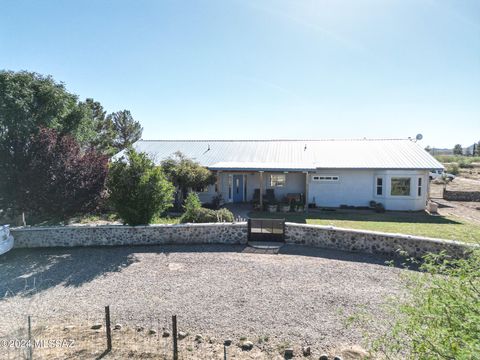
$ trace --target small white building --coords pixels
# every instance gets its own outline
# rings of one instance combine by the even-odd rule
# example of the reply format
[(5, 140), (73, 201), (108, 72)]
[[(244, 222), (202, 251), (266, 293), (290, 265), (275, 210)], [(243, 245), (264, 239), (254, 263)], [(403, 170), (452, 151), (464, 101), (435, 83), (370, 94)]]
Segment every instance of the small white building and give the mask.
[(314, 204), (318, 207), (369, 206), (370, 201), (382, 203), (387, 210), (423, 210), (428, 199), (429, 185), (429, 171), (444, 167), (418, 144), (410, 139), (363, 139), (357, 140), (186, 140), (179, 141), (165, 140), (140, 140), (134, 144), (134, 149), (150, 154), (159, 165), (162, 160), (179, 151), (217, 174), (217, 182), (199, 193), (202, 202), (210, 202), (216, 194), (221, 194), (224, 202), (239, 202), (264, 201), (266, 195), (280, 201), (286, 199), (300, 199), (307, 204)]

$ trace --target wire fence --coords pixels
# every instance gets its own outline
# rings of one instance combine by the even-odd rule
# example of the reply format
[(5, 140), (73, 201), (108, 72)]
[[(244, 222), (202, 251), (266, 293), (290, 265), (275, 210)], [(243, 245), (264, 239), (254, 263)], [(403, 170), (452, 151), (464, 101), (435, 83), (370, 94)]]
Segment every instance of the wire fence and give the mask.
[(67, 322), (49, 317), (44, 317), (40, 314), (34, 314), (18, 320), (18, 323), (0, 327), (0, 359), (25, 359), (29, 360), (38, 359), (97, 359), (146, 358), (179, 360), (190, 359), (229, 359), (229, 346), (221, 342), (212, 347), (212, 339), (204, 339), (199, 335), (189, 334), (178, 330), (177, 316), (167, 316), (143, 325), (128, 325), (130, 319), (117, 315), (107, 305), (103, 314), (98, 311), (90, 314), (85, 314), (80, 318), (76, 317)]

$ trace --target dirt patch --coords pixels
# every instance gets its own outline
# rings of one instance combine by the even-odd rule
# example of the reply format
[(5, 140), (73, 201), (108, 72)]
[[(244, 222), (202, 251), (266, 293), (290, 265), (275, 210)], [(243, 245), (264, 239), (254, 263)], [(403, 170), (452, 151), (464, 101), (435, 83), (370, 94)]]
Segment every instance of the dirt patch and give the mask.
[[(152, 358), (162, 358), (159, 354), (170, 351), (161, 334), (164, 328), (171, 329), (171, 315), (177, 314), (180, 330), (189, 334), (182, 346), (182, 359), (210, 358), (223, 358), (223, 341), (229, 337), (234, 343), (229, 350), (239, 358), (280, 358), (283, 347), (292, 346), (299, 357), (303, 357), (301, 348), (309, 345), (314, 359), (324, 352), (332, 354), (346, 348), (361, 345), (363, 338), (360, 330), (348, 326), (348, 320), (360, 313), (366, 313), (371, 317), (372, 331), (378, 331), (376, 321), (385, 317), (382, 307), (387, 298), (404, 292), (398, 274), (407, 271), (385, 265), (386, 258), (375, 256), (285, 245), (277, 255), (256, 253), (249, 253), (245, 246), (171, 246), (18, 250), (6, 254), (0, 265), (0, 311), (3, 315), (0, 327), (0, 337), (25, 336), (26, 318), (31, 315), (34, 326), (45, 326), (63, 332), (64, 326), (74, 326), (85, 334), (72, 337), (92, 339), (86, 345), (72, 350), (83, 353), (82, 358), (94, 358), (104, 350), (104, 330), (92, 330), (90, 325), (104, 322), (104, 305), (110, 305), (112, 322), (122, 324), (125, 336), (115, 339), (134, 358), (149, 358), (144, 349), (152, 349)], [(254, 345), (252, 352), (244, 352), (238, 345), (243, 341), (251, 341)], [(197, 344), (195, 340), (196, 334), (201, 334), (204, 340)], [(110, 358), (124, 358), (123, 352)], [(154, 329), (156, 334), (148, 335), (148, 329)]]
[[(436, 183), (431, 181), (430, 196), (433, 201), (439, 204), (439, 208), (438, 211), (441, 216), (454, 216), (472, 223), (480, 224), (480, 202), (472, 202), (450, 201), (443, 199), (443, 184), (434, 184)], [(453, 181), (448, 184), (446, 189), (460, 191), (480, 191), (480, 180), (458, 177)]]

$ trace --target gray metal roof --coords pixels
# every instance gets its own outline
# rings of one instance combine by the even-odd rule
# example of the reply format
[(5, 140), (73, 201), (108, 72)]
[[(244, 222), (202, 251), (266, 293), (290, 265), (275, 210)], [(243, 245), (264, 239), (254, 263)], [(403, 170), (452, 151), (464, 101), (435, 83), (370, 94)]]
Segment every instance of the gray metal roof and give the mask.
[(166, 158), (179, 151), (188, 157), (213, 170), (297, 170), (332, 169), (440, 169), (444, 167), (418, 144), (410, 139), (359, 139), (357, 140), (177, 140), (140, 140), (134, 144), (134, 149), (150, 154), (158, 164)]

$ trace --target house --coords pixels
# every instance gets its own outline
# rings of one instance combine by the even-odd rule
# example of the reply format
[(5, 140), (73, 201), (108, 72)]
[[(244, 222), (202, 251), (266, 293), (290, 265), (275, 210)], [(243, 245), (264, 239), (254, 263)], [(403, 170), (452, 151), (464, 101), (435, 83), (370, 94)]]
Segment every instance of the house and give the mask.
[(212, 200), (215, 195), (220, 194), (225, 202), (249, 202), (256, 199), (262, 203), (267, 192), (279, 201), (286, 197), (293, 198), (297, 197), (307, 204), (314, 204), (318, 207), (368, 206), (371, 200), (382, 203), (387, 210), (423, 210), (428, 199), (429, 187), (429, 172), (433, 169), (443, 169), (443, 166), (412, 139), (356, 139), (350, 140), (186, 140), (179, 141), (167, 140), (140, 140), (134, 144), (134, 149), (150, 154), (158, 164), (164, 159), (179, 151), (188, 157), (207, 167), (217, 175), (217, 182), (199, 193), (201, 200), (206, 203)]

